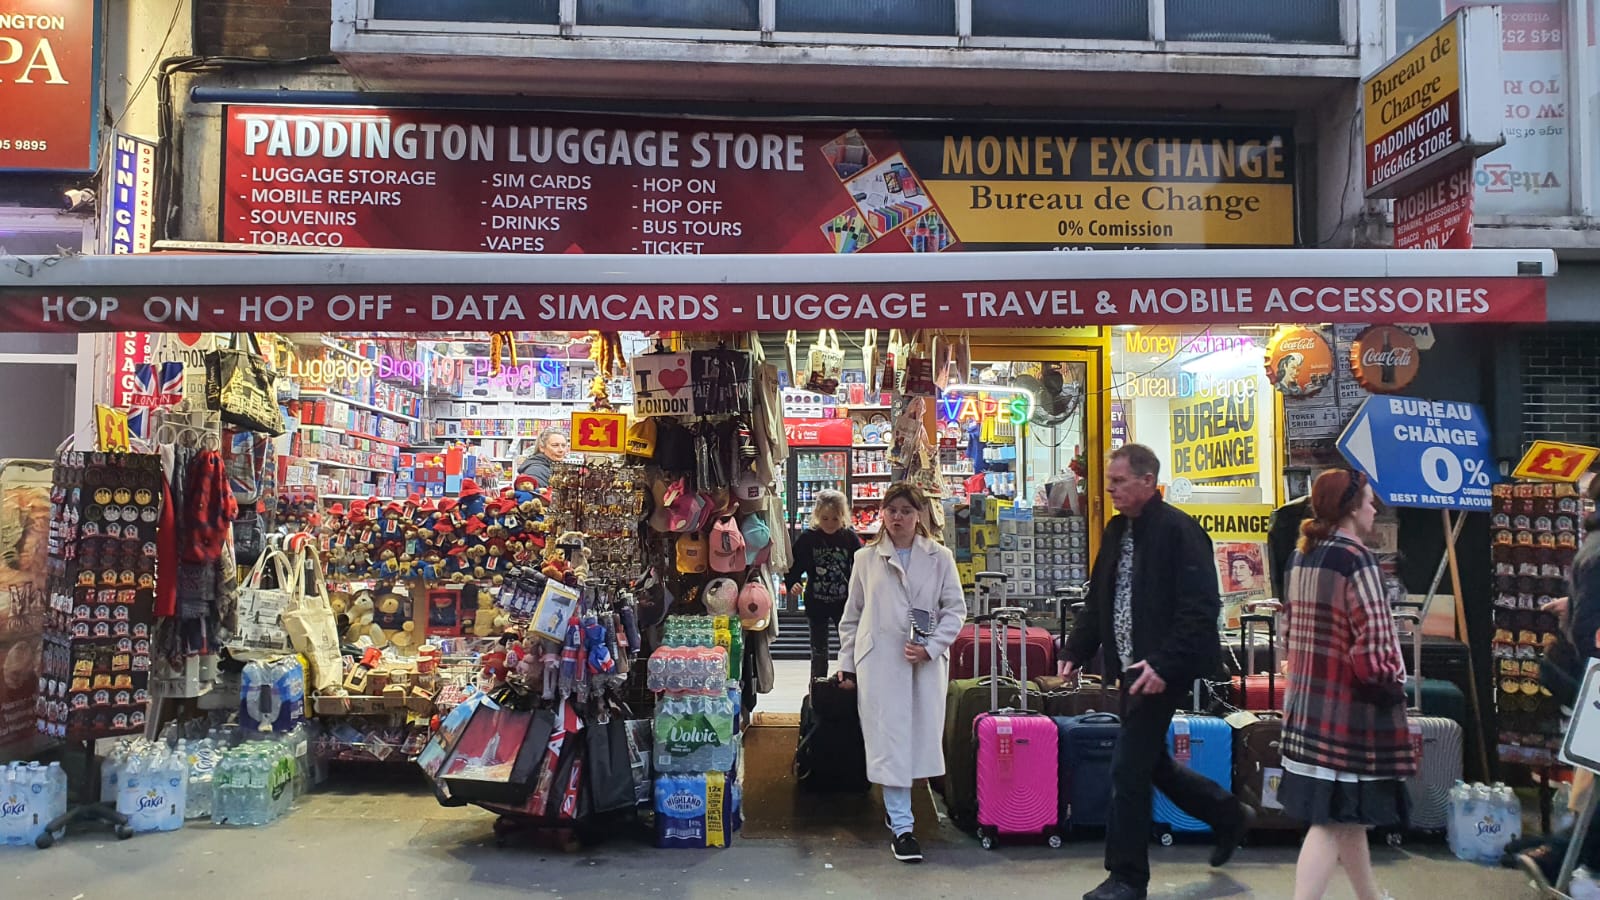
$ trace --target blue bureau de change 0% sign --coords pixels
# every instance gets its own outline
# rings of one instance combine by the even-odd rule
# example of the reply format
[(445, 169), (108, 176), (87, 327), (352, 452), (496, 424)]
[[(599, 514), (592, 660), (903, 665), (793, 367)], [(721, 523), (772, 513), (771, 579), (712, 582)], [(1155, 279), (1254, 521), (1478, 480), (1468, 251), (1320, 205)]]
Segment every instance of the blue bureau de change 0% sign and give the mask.
[(1370, 478), (1375, 494), (1389, 506), (1469, 510), (1488, 510), (1492, 504), (1492, 484), (1500, 478), (1490, 454), (1490, 433), (1483, 410), (1475, 404), (1375, 395), (1366, 400), (1338, 440), (1338, 450), (1355, 467)]

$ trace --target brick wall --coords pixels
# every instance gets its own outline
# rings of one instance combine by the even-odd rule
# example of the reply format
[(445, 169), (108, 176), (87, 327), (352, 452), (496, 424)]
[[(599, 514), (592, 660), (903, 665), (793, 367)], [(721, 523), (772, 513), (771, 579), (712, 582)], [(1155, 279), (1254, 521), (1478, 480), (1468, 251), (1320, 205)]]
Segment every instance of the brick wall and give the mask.
[(288, 59), (328, 54), (331, 23), (331, 0), (196, 0), (195, 33), (196, 52), (202, 55)]
[(1600, 446), (1600, 328), (1571, 326), (1526, 332), (1520, 339), (1520, 354), (1522, 362), (1522, 425), (1524, 442), (1540, 439), (1560, 440)]

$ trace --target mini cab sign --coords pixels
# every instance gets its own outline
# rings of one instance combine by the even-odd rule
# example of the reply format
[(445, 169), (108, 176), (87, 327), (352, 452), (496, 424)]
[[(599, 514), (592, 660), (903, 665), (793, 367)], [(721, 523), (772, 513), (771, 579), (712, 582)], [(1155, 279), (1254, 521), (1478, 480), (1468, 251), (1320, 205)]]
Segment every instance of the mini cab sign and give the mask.
[(1600, 449), (1588, 446), (1546, 441), (1535, 441), (1513, 471), (1513, 477), (1517, 479), (1549, 482), (1576, 483), (1600, 455)]
[(573, 411), (571, 418), (571, 450), (582, 453), (594, 453), (623, 454), (627, 428), (627, 416), (621, 413)]
[(1444, 173), (1446, 169), (1503, 145), (1503, 85), (1501, 81), (1501, 11), (1497, 5), (1461, 8), (1432, 33), (1363, 80), (1363, 129), (1366, 160), (1365, 194), (1369, 199), (1394, 197)]

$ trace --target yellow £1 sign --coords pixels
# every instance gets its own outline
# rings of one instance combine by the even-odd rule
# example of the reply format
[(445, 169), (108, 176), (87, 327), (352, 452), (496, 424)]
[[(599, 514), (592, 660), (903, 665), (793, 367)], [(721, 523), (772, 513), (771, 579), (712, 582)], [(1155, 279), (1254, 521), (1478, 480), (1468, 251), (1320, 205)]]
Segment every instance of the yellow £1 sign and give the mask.
[(595, 453), (623, 453), (627, 424), (627, 415), (621, 413), (573, 411), (571, 418), (571, 449), (578, 452)]
[(1600, 449), (1582, 445), (1545, 441), (1535, 441), (1513, 471), (1513, 478), (1541, 481), (1573, 483), (1579, 479), (1600, 454)]

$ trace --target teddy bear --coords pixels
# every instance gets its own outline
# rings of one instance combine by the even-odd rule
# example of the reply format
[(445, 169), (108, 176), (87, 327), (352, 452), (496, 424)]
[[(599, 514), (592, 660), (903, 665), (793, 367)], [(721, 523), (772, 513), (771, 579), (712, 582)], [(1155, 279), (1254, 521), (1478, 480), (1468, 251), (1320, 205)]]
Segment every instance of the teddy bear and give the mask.
[(380, 648), (386, 644), (387, 640), (382, 629), (378, 627), (375, 621), (376, 611), (376, 604), (370, 592), (362, 591), (355, 596), (350, 605), (349, 612), (350, 625), (345, 634), (345, 642), (349, 644), (358, 644), (363, 637), (368, 638), (372, 645)]
[(477, 608), (473, 620), (472, 633), (478, 637), (491, 637), (498, 633), (495, 629), (497, 614), (493, 597), (488, 591), (480, 590), (477, 596)]
[(403, 652), (413, 650), (417, 645), (414, 623), (405, 614), (401, 596), (392, 591), (381, 595), (375, 602), (375, 624), (379, 627), (388, 643)]

